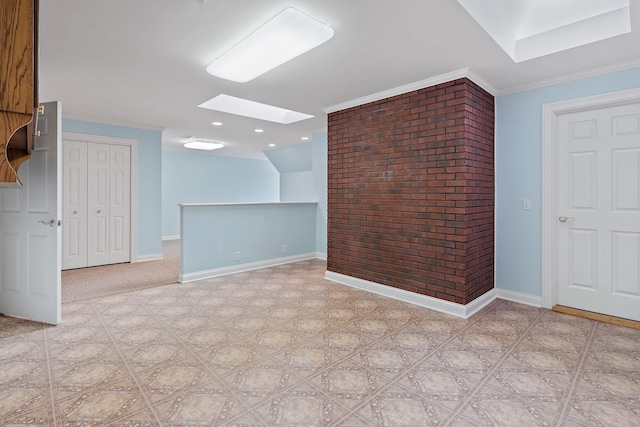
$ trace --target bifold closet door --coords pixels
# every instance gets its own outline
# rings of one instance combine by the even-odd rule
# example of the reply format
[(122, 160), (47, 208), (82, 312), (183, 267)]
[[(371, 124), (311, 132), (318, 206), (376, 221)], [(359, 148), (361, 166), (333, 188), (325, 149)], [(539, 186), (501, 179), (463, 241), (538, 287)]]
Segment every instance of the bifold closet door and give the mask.
[(87, 245), (88, 251), (88, 266), (92, 266), (126, 262), (130, 261), (130, 148), (126, 146), (88, 143), (88, 196), (87, 200), (89, 225)]
[(88, 266), (110, 264), (109, 241), (109, 213), (110, 205), (109, 201), (110, 161), (110, 145), (100, 144), (88, 143), (88, 195), (87, 199), (88, 213), (88, 239), (87, 243), (88, 253)]
[(129, 146), (65, 140), (63, 145), (64, 155), (63, 199), (64, 203), (62, 269), (70, 269), (126, 262), (130, 262), (130, 253), (131, 159)]
[(110, 206), (109, 241), (110, 263), (130, 262), (130, 225), (131, 197), (130, 190), (131, 186), (130, 167), (130, 146), (110, 145), (110, 170), (109, 193)]
[(87, 267), (87, 142), (65, 141), (63, 143), (63, 224), (62, 229), (63, 241), (62, 270)]

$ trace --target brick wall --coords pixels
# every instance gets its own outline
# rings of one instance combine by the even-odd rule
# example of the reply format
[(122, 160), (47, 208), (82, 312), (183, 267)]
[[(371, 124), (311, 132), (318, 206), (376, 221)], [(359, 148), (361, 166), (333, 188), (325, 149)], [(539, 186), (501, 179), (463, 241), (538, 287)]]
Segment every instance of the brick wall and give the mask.
[(494, 98), (467, 78), (457, 80), (328, 114), (328, 270), (334, 272), (462, 304), (466, 304), (493, 288), (494, 244)]

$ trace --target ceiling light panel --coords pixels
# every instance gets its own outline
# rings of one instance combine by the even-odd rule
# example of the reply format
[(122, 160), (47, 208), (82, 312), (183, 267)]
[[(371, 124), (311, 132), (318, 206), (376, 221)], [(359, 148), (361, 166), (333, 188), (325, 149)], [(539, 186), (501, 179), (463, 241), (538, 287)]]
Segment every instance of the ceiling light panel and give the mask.
[(192, 139), (192, 140), (184, 144), (185, 149), (186, 148), (202, 150), (213, 150), (223, 148), (224, 144), (219, 142), (197, 139)]
[(199, 107), (227, 113), (279, 123), (284, 124), (288, 124), (314, 117), (311, 115), (252, 101), (223, 94), (221, 94), (199, 105)]
[(238, 82), (247, 82), (264, 73), (322, 44), (332, 38), (334, 32), (332, 28), (292, 7), (284, 10), (237, 45), (210, 64), (207, 68), (207, 72), (217, 77)]

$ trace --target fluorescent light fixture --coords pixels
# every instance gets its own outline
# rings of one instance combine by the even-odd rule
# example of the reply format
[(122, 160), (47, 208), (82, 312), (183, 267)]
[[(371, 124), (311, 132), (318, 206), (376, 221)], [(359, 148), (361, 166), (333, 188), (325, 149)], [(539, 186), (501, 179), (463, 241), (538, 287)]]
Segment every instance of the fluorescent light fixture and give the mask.
[(223, 94), (217, 96), (199, 105), (199, 107), (232, 114), (284, 124), (288, 124), (314, 117), (311, 115), (302, 113), (252, 101)]
[(184, 144), (184, 147), (192, 149), (205, 150), (213, 150), (223, 148), (224, 144), (219, 142), (200, 139), (192, 139), (192, 140)]
[(334, 32), (332, 28), (292, 7), (285, 9), (268, 22), (213, 62), (207, 68), (207, 72), (217, 77), (238, 82), (247, 82), (264, 73), (316, 47), (332, 38)]
[(212, 122), (212, 125), (217, 126), (221, 126), (224, 124), (221, 122), (219, 122), (215, 121), (217, 122)]
[(268, 146), (270, 147), (274, 147), (277, 145), (273, 143), (269, 143)]
[(301, 141), (302, 140), (306, 141), (309, 140), (309, 137), (301, 137)]

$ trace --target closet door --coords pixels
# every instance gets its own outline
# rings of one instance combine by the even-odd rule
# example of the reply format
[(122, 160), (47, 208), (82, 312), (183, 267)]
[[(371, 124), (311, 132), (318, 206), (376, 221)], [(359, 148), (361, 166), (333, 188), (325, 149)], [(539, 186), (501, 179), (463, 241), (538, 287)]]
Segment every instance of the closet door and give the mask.
[(64, 140), (64, 159), (63, 198), (64, 202), (63, 239), (63, 269), (79, 268), (118, 263), (130, 262), (131, 220), (131, 146), (74, 140)]
[(110, 146), (106, 144), (89, 143), (87, 160), (88, 170), (88, 195), (87, 199), (88, 215), (88, 235), (87, 244), (88, 266), (110, 264), (110, 243), (109, 234), (110, 212), (110, 195), (109, 191), (110, 175)]
[(109, 192), (110, 208), (109, 239), (110, 263), (130, 262), (130, 189), (131, 185), (130, 180), (130, 146), (110, 145), (110, 169)]
[(62, 229), (63, 235), (63, 244), (62, 269), (82, 268), (87, 266), (87, 148), (87, 144), (83, 142), (64, 140), (63, 145), (63, 225)]

